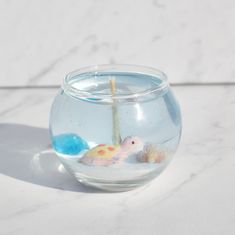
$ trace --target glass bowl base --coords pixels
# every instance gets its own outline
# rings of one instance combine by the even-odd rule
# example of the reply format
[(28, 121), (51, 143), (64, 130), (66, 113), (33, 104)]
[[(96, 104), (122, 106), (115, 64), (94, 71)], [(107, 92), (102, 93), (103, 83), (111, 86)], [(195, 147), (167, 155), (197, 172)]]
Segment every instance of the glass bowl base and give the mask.
[(160, 163), (141, 163), (137, 161), (129, 162), (124, 162), (108, 166), (91, 166), (81, 163), (80, 158), (82, 156), (77, 156), (69, 157), (65, 155), (57, 153), (61, 162), (67, 171), (78, 181), (82, 184), (88, 186), (99, 189), (112, 192), (118, 192), (131, 190), (146, 184), (158, 176), (166, 167), (170, 163), (171, 157)]
[(85, 177), (83, 178), (79, 177), (81, 178), (76, 178), (80, 183), (84, 185), (89, 187), (94, 188), (105, 191), (112, 192), (120, 192), (129, 191), (145, 185), (146, 184), (150, 182), (150, 180), (149, 179), (145, 181), (142, 180), (142, 181), (133, 180), (129, 181), (119, 181), (113, 182), (105, 181), (94, 179), (87, 178)]

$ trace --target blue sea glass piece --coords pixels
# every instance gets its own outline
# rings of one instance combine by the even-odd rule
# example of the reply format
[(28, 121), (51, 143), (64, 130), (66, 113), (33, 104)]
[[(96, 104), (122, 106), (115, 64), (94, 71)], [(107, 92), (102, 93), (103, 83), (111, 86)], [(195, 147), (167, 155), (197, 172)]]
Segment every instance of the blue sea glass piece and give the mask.
[(89, 147), (86, 141), (79, 136), (75, 134), (71, 133), (68, 133), (59, 135), (53, 137), (53, 141), (52, 141), (54, 149), (58, 152), (64, 154), (72, 155), (76, 155), (80, 153), (82, 150), (89, 149)]

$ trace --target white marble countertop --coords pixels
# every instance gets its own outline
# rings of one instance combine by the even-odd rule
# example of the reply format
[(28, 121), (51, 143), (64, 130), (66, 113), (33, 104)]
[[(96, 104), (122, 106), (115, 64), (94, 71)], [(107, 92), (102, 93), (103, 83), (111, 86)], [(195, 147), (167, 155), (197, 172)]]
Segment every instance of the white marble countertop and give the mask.
[(0, 234), (34, 235), (69, 234), (89, 235), (104, 234), (134, 234), (154, 234), (169, 235), (176, 234), (183, 235), (222, 234), (231, 235), (235, 234), (235, 207), (234, 203), (235, 195), (235, 143), (235, 86), (178, 86), (173, 88), (181, 105), (183, 117), (183, 133), (180, 147), (174, 159), (167, 169), (155, 180), (146, 186), (132, 191), (121, 193), (106, 193), (86, 188), (80, 184), (64, 171), (54, 154), (46, 154), (40, 159), (43, 175), (35, 166), (34, 162), (36, 153), (46, 148), (49, 144), (48, 129), (48, 115), (51, 103), (56, 91), (55, 89), (0, 89), (1, 104), (0, 109), (0, 183), (1, 187), (0, 198)]

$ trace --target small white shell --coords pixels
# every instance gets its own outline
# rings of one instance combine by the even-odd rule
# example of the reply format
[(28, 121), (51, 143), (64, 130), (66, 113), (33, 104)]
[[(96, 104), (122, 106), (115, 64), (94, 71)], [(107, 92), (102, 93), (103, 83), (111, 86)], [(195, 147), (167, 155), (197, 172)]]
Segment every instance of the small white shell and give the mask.
[(165, 152), (160, 150), (155, 146), (151, 144), (146, 144), (144, 147), (143, 151), (141, 151), (137, 158), (137, 160), (141, 162), (156, 163), (161, 163), (165, 158)]

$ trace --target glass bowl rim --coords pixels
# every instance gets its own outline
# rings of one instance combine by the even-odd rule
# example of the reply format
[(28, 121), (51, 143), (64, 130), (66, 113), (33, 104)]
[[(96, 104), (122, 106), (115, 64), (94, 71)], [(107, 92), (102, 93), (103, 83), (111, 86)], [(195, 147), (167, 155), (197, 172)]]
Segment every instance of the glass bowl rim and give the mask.
[[(151, 67), (141, 65), (127, 64), (102, 64), (98, 65), (94, 65), (81, 68), (73, 71), (69, 73), (64, 77), (62, 85), (62, 89), (67, 93), (68, 93), (74, 97), (88, 97), (94, 99), (130, 99), (148, 95), (154, 92), (160, 92), (164, 91), (169, 87), (169, 83), (168, 83), (166, 74), (159, 70)], [(126, 94), (114, 94), (116, 95), (108, 94), (99, 94), (91, 92), (76, 88), (70, 82), (73, 77), (81, 75), (85, 73), (90, 73), (95, 73), (102, 72), (128, 72), (138, 74), (149, 75), (157, 79), (161, 80), (161, 84), (155, 84), (154, 88), (144, 90), (139, 92), (135, 92)]]

